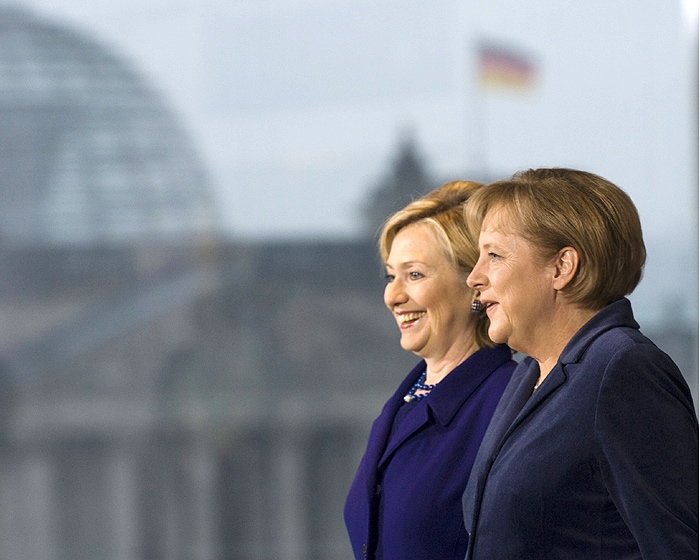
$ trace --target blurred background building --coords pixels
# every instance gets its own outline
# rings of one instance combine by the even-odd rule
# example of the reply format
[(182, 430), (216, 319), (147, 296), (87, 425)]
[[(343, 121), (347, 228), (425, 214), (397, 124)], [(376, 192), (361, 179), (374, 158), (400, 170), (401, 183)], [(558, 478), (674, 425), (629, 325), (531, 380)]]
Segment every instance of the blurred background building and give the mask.
[[(77, 560), (338, 560), (351, 558), (342, 518), (342, 502), (364, 447), (371, 420), (416, 359), (400, 349), (394, 323), (382, 305), (382, 272), (373, 237), (384, 216), (451, 177), (432, 172), (414, 136), (402, 135), (384, 173), (369, 186), (370, 195), (362, 207), (363, 233), (351, 239), (237, 240), (221, 234), (218, 205), (207, 171), (183, 126), (164, 98), (122, 56), (77, 30), (20, 8), (0, 7), (0, 403), (0, 559)], [(697, 387), (697, 331), (683, 321), (652, 323), (646, 332), (674, 357), (693, 387)]]

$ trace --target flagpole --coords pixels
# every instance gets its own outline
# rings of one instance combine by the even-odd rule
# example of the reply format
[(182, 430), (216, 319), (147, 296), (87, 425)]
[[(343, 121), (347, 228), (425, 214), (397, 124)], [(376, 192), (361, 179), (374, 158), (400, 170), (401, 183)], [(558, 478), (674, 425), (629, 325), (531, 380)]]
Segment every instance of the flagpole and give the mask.
[(485, 99), (483, 98), (479, 78), (478, 57), (479, 47), (478, 40), (473, 39), (468, 42), (467, 49), (467, 88), (469, 93), (467, 97), (467, 113), (465, 126), (466, 130), (468, 151), (468, 159), (471, 163), (470, 167), (475, 171), (478, 180), (485, 181), (489, 179), (488, 160), (488, 152)]

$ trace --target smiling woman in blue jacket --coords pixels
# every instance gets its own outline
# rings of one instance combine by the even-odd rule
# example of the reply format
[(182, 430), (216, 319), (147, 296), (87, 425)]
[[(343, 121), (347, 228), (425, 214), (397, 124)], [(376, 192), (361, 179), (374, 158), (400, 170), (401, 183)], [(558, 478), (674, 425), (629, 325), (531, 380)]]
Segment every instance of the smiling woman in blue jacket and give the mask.
[(345, 503), (345, 520), (356, 560), (462, 560), (468, 542), (462, 520), (461, 499), (476, 452), (493, 412), (515, 366), (508, 346), (492, 344), (487, 335), (488, 321), (484, 314), (472, 309), (475, 293), (465, 282), (478, 256), (476, 241), (463, 221), (463, 204), (480, 185), (472, 182), (452, 182), (415, 201), (388, 219), (380, 237), (380, 252), (386, 266), (387, 278), (384, 299), (399, 328), (401, 346), (422, 358), (388, 401), (372, 426), (367, 447)]
[(517, 369), (493, 417), (478, 454), (464, 497), (465, 526), (470, 534), (468, 560), (698, 560), (698, 425), (689, 389), (675, 363), (640, 332), (627, 298), (640, 280), (646, 255), (638, 213), (631, 200), (621, 189), (597, 175), (569, 169), (529, 170), (478, 190), (465, 206), (468, 223), (479, 226), (480, 257), (467, 282), (476, 290), (490, 320), (489, 336), (528, 355)]

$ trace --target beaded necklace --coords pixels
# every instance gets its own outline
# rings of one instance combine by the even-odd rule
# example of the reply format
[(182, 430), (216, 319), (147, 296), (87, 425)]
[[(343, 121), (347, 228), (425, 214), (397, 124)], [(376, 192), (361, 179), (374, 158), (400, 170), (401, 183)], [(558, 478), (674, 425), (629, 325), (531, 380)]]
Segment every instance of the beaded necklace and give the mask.
[[(411, 402), (420, 400), (426, 397), (429, 393), (437, 384), (425, 384), (424, 382), (426, 378), (427, 373), (425, 370), (404, 397), (404, 402)], [(417, 390), (421, 390), (425, 391), (424, 393), (416, 394)]]

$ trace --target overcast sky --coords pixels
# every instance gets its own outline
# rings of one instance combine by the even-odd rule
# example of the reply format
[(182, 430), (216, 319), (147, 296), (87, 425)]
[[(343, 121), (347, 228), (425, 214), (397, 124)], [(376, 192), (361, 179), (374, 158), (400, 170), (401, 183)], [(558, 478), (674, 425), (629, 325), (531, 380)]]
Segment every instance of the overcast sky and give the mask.
[[(696, 0), (325, 0), (17, 0), (37, 13), (77, 27), (129, 61), (161, 94), (190, 133), (212, 182), (225, 230), (238, 238), (302, 237), (351, 237), (360, 230), (359, 207), (372, 187), (386, 171), (403, 130), (411, 130), (430, 169), (439, 178), (467, 178), (470, 171), (484, 166), (501, 176), (525, 167), (574, 166), (600, 174), (624, 188), (638, 205), (649, 244), (663, 248), (649, 276), (675, 266), (686, 281), (672, 288), (687, 300), (688, 275), (697, 276), (694, 251), (697, 234), (697, 19), (692, 23)], [(475, 70), (476, 43), (480, 38), (516, 48), (534, 61), (535, 85), (525, 91), (490, 91), (479, 87)]]

